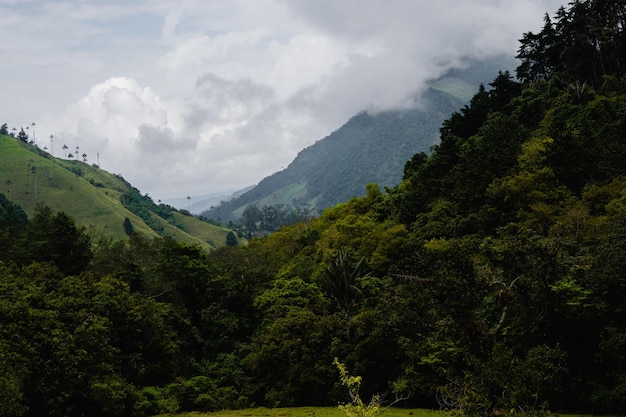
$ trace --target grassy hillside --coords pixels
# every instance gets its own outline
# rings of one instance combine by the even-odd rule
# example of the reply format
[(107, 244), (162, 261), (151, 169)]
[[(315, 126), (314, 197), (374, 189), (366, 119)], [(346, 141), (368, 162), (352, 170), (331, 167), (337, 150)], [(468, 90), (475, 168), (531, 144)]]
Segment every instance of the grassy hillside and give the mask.
[(160, 235), (197, 244), (207, 250), (224, 245), (228, 230), (201, 221), (193, 217), (174, 212), (177, 223), (175, 225), (153, 212), (149, 214), (161, 230), (159, 234), (141, 218), (125, 207), (124, 194), (133, 189), (124, 179), (81, 161), (55, 158), (35, 147), (8, 136), (0, 136), (0, 191), (9, 199), (23, 208), (28, 215), (32, 215), (35, 204), (43, 204), (57, 211), (64, 211), (73, 217), (78, 225), (84, 226), (94, 234), (103, 234), (118, 240), (126, 236), (123, 225), (124, 219), (129, 218), (135, 231), (155, 238)]

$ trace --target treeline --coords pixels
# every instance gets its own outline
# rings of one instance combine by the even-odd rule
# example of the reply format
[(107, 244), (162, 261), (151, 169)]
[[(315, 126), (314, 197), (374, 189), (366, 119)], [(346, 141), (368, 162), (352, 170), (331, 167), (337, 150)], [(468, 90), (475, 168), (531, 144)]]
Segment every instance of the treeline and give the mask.
[[(15, 133), (18, 129), (14, 128), (9, 132), (7, 123), (5, 123), (0, 126), (0, 135), (4, 135), (13, 137), (25, 143), (28, 143), (29, 136), (28, 135), (25, 131), (23, 127), (22, 126), (17, 134)], [(28, 125), (27, 128), (28, 130)], [(32, 140), (31, 143), (32, 145)]]
[[(165, 204), (155, 204), (151, 198), (147, 195), (142, 195), (139, 190), (127, 183), (129, 187), (119, 196), (124, 207), (134, 214), (141, 218), (149, 227), (163, 237), (165, 233), (164, 227), (156, 216), (157, 216), (178, 228), (184, 231), (184, 226), (174, 218), (173, 212), (178, 211), (174, 208)], [(189, 213), (185, 209), (185, 215)], [(119, 176), (117, 177), (127, 182)]]
[[(276, 231), (281, 227), (287, 225), (291, 225), (301, 221), (305, 221), (311, 218), (312, 214), (308, 204), (299, 204), (294, 201), (294, 207), (286, 210), (282, 204), (272, 205), (264, 205), (259, 209), (256, 204), (251, 204), (246, 207), (242, 213), (241, 224), (239, 228), (240, 233), (247, 233), (249, 238), (254, 237), (257, 232), (264, 233)], [(229, 225), (234, 227), (234, 222), (230, 222)]]
[(527, 32), (520, 41), (519, 57), (523, 62), (518, 71), (518, 77), (524, 81), (561, 77), (566, 81), (598, 87), (603, 83), (605, 75), (624, 75), (626, 68), (623, 56), (626, 45), (626, 15), (622, 0), (603, 0), (585, 1), (577, 0), (569, 3), (569, 8), (561, 7), (552, 19), (549, 14), (545, 15), (543, 29), (537, 33)]

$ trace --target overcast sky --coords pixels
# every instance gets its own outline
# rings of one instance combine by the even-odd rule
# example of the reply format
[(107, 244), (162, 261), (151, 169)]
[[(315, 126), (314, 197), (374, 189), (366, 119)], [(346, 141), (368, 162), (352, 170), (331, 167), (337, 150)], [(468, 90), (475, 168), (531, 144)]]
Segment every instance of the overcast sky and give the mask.
[(35, 125), (35, 141), (58, 157), (64, 157), (63, 145), (88, 155), (88, 163), (99, 163), (103, 169), (121, 175), (154, 200), (240, 190), (287, 166), (300, 150), (327, 135), (360, 110), (406, 106), (427, 81), (470, 58), (484, 58), (500, 54), (515, 55), (522, 32), (540, 30), (544, 13), (553, 14), (564, 1), (556, 0), (105, 0), (0, 0), (0, 122), (18, 128)]

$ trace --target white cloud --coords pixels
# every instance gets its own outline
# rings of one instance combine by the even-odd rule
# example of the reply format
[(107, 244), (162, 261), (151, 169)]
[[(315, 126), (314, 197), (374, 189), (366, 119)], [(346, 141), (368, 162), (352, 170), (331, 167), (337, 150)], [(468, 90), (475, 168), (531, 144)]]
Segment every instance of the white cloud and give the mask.
[(0, 116), (13, 127), (36, 121), (38, 139), (55, 136), (55, 155), (61, 155), (61, 144), (88, 154), (91, 163), (99, 153), (102, 168), (121, 174), (141, 190), (157, 198), (207, 194), (216, 191), (241, 189), (286, 166), (299, 150), (337, 128), (353, 114), (365, 108), (383, 108), (410, 104), (426, 80), (467, 59), (505, 53), (513, 57), (523, 31), (540, 29), (544, 12), (553, 13), (562, 2), (553, 0), (390, 1), (376, 0), (215, 0), (208, 2), (197, 0), (138, 0), (128, 1), (65, 0), (57, 2), (0, 0), (0, 13), (3, 17), (0, 70), (3, 74), (5, 100), (0, 103)]
[[(82, 153), (87, 153), (91, 161), (95, 163), (95, 156), (99, 154), (102, 167), (114, 173), (125, 174), (130, 167), (131, 177), (134, 169), (144, 170), (152, 166), (142, 161), (146, 148), (151, 147), (150, 140), (145, 131), (173, 131), (168, 118), (168, 107), (150, 88), (140, 86), (135, 80), (124, 77), (115, 77), (98, 84), (91, 88), (87, 95), (68, 107), (60, 116), (47, 117), (40, 123), (55, 132), (56, 147), (58, 150), (61, 142), (72, 150), (78, 145)], [(153, 153), (159, 153), (158, 141), (154, 144)]]

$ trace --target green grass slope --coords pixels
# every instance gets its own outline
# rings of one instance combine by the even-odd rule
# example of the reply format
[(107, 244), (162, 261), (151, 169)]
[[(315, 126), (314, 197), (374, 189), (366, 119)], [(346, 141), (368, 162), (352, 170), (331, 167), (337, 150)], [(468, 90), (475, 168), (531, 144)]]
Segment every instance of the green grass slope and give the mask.
[[(24, 210), (31, 217), (36, 204), (43, 204), (57, 211), (64, 211), (73, 217), (78, 225), (85, 226), (91, 233), (102, 234), (119, 240), (126, 237), (123, 224), (125, 218), (129, 218), (135, 231), (153, 237), (160, 235), (144, 221), (124, 206), (122, 195), (130, 190), (131, 186), (122, 178), (81, 161), (59, 159), (29, 144), (24, 143), (10, 136), (0, 136), (0, 192)], [(193, 217), (174, 212), (179, 228), (154, 213), (150, 214), (162, 228), (161, 235), (197, 244), (207, 250), (225, 245), (226, 236), (228, 230), (199, 220)]]

